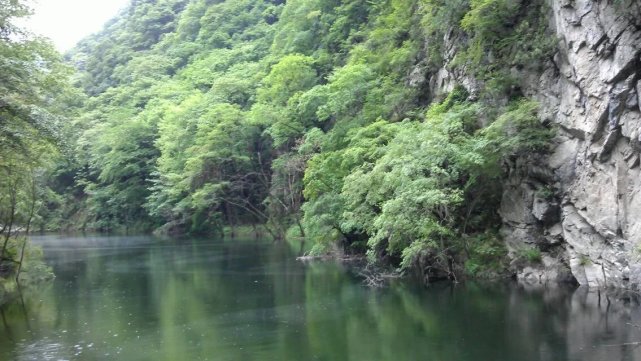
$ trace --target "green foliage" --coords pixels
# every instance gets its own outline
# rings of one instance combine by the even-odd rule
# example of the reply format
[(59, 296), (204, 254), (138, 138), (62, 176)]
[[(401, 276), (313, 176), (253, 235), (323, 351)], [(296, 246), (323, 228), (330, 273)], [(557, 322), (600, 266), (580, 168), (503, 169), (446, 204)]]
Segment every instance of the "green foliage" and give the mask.
[(580, 255), (579, 260), (579, 264), (582, 266), (586, 266), (591, 264), (592, 262), (588, 255)]
[[(78, 84), (91, 96), (99, 95), (111, 87), (127, 84), (131, 79), (120, 77), (121, 67), (126, 67), (132, 59), (135, 63), (138, 54), (149, 50), (167, 34), (174, 30), (176, 26), (176, 19), (184, 8), (185, 0), (142, 0), (132, 2), (119, 16), (108, 23), (101, 33), (86, 38), (74, 49), (67, 55), (80, 71), (77, 77)], [(181, 59), (169, 58), (169, 63), (176, 64)], [(167, 69), (170, 72), (175, 69), (171, 66)]]
[(142, 119), (127, 119), (121, 120), (111, 120), (91, 129), (99, 134), (85, 134), (86, 139), (91, 136), (92, 141), (89, 149), (91, 169), (95, 172), (96, 178), (94, 182), (87, 181), (86, 190), (90, 196), (89, 203), (89, 210), (95, 218), (96, 224), (88, 224), (90, 228), (108, 230), (116, 228), (122, 223), (128, 227), (136, 222), (145, 221), (146, 214), (140, 211), (149, 193), (147, 181), (153, 170), (153, 164), (150, 160), (157, 156), (157, 151), (154, 146), (154, 127)]
[(490, 230), (488, 231), (465, 239), (464, 244), (465, 251), (468, 255), (468, 259), (464, 263), (466, 273), (474, 277), (481, 278), (490, 278), (495, 277), (506, 269), (506, 262), (507, 250), (503, 241), (497, 232)]
[(258, 94), (258, 101), (284, 106), (288, 103), (289, 99), (301, 92), (310, 89), (316, 82), (316, 72), (313, 68), (313, 58), (300, 55), (289, 55), (280, 59), (278, 63), (273, 66), (269, 74), (263, 80), (263, 86)]
[(316, 71), (313, 67), (313, 58), (300, 55), (289, 55), (280, 59), (278, 63), (273, 66), (270, 72), (262, 81), (262, 87), (258, 90), (257, 101), (253, 109), (255, 122), (267, 125), (267, 132), (274, 141), (275, 146), (280, 146), (301, 137), (306, 129), (312, 124), (307, 118), (297, 116), (300, 109), (309, 100), (310, 96), (305, 96), (305, 91), (310, 90), (317, 82), (317, 76)]
[[(499, 224), (495, 212), (499, 200), (501, 171), (499, 165), (502, 158), (533, 152), (544, 152), (552, 134), (537, 119), (537, 105), (529, 101), (518, 101), (511, 105), (487, 128), (479, 129), (481, 119), (490, 114), (482, 104), (468, 102), (466, 90), (457, 87), (444, 101), (428, 108), (425, 122), (408, 121), (390, 124), (385, 122), (374, 123), (360, 131), (351, 131), (347, 146), (339, 150), (321, 152), (310, 159), (305, 176), (305, 195), (308, 201), (303, 207), (308, 234), (326, 249), (333, 242), (354, 242), (367, 235), (369, 255), (372, 260), (387, 255), (400, 257), (400, 268), (406, 269), (428, 261), (432, 268), (453, 272), (452, 263), (461, 253), (465, 254), (467, 271), (478, 276), (497, 275), (505, 266), (503, 260), (507, 254), (496, 233), (474, 235)], [(380, 139), (376, 134), (388, 134)]]
[(7, 217), (16, 216), (20, 218), (17, 224), (23, 224), (27, 216), (31, 196), (35, 196), (32, 190), (32, 186), (42, 171), (42, 167), (53, 160), (63, 127), (65, 106), (70, 98), (77, 95), (68, 85), (69, 68), (64, 65), (60, 56), (46, 39), (35, 37), (15, 25), (15, 20), (30, 13), (29, 9), (22, 1), (0, 1), (0, 96), (0, 223), (3, 227), (0, 234), (12, 231), (7, 228)]
[(469, 9), (469, 0), (422, 0), (421, 4), (423, 8), (423, 16), (421, 23), (430, 42), (427, 49), (426, 48), (428, 65), (433, 69), (443, 66), (444, 59), (443, 56), (445, 51), (444, 44), (445, 39), (450, 36), (451, 30), (458, 25)]
[(554, 189), (549, 186), (545, 186), (538, 189), (536, 193), (537, 197), (547, 200), (552, 200), (555, 194)]
[[(61, 57), (47, 40), (33, 35), (16, 25), (16, 20), (31, 13), (25, 1), (0, 0), (0, 249), (0, 289), (10, 284), (17, 285), (13, 278), (25, 285), (51, 276), (51, 270), (42, 262), (42, 252), (28, 244), (28, 234), (39, 223), (51, 191), (46, 183), (47, 168), (55, 162), (62, 141), (61, 132), (67, 129), (65, 115), (75, 114), (67, 106), (76, 103), (70, 99), (79, 95), (69, 85), (70, 68), (64, 65)], [(11, 283), (4, 279), (11, 277)]]
[(504, 0), (470, 0), (470, 9), (465, 15), (461, 21), (461, 27), (472, 35), (471, 46), (468, 55), (473, 62), (480, 63), (485, 53), (484, 46), (488, 45), (493, 48), (499, 46), (498, 42), (508, 34), (520, 8), (520, 3), (516, 1)]
[[(8, 258), (0, 260), (0, 264), (5, 272), (10, 269), (10, 277), (5, 278), (0, 276), (0, 295), (5, 298), (7, 294), (14, 296), (20, 292), (16, 287), (31, 288), (35, 288), (53, 279), (54, 275), (51, 268), (44, 261), (43, 253), (41, 248), (30, 243), (28, 237), (22, 236), (9, 238), (8, 250), (7, 254)], [(15, 259), (19, 261), (23, 245), (25, 245), (25, 250), (20, 269), (19, 280), (19, 284), (15, 280), (17, 269), (17, 264), (9, 261), (9, 259)], [(2, 299), (3, 303), (7, 299)]]
[(460, 54), (462, 62), (471, 65), (478, 76), (486, 76), (486, 80), (496, 77), (497, 70), (503, 72), (512, 66), (527, 67), (533, 67), (534, 61), (551, 55), (555, 48), (556, 44), (554, 37), (549, 34), (547, 29), (546, 6), (544, 2), (540, 1), (525, 3), (506, 0), (470, 0), (470, 9), (463, 17), (461, 21), (461, 28), (471, 36), (468, 47), (465, 52)]
[(376, 84), (375, 79), (376, 74), (368, 66), (361, 64), (348, 65), (339, 69), (329, 77), (329, 84), (326, 86), (328, 94), (326, 101), (318, 110), (318, 115), (320, 119), (327, 120), (333, 117), (346, 117), (355, 116), (364, 107), (366, 100), (368, 94)]
[[(549, 29), (549, 9), (545, 1), (473, 0), (457, 0), (453, 1), (433, 0), (422, 0), (422, 24), (429, 41), (427, 49), (427, 64), (433, 72), (442, 66), (471, 75), (483, 82), (478, 95), (488, 102), (500, 102), (503, 98), (513, 99), (522, 96), (519, 85), (514, 73), (524, 70), (533, 71), (540, 71), (546, 60), (552, 57), (557, 48), (557, 40)], [(456, 43), (456, 53), (451, 53), (451, 49), (446, 49), (445, 44)]]
[(549, 145), (550, 141), (554, 134), (554, 130), (541, 125), (538, 115), (538, 105), (535, 101), (521, 100), (515, 102), (509, 106), (507, 112), (498, 117), (496, 121), (482, 131), (483, 135), (490, 141), (496, 150), (495, 154), (516, 156), (530, 153), (545, 152)]
[(534, 247), (530, 248), (526, 248), (519, 251), (517, 257), (529, 263), (533, 264), (537, 264), (541, 262), (542, 260), (542, 256), (541, 251), (537, 248)]
[[(553, 132), (539, 123), (536, 103), (523, 98), (513, 69), (537, 70), (534, 65), (552, 53), (554, 39), (547, 34), (544, 2), (514, 2), (503, 0), (301, 0), (284, 2), (268, 0), (167, 0), (134, 2), (98, 34), (88, 38), (67, 56), (78, 68), (76, 82), (89, 97), (75, 108), (80, 114), (71, 125), (69, 159), (59, 168), (53, 185), (59, 196), (50, 196), (54, 208), (89, 228), (114, 229), (141, 223), (172, 232), (218, 234), (260, 222), (276, 241), (293, 232), (313, 244), (312, 252), (321, 253), (343, 248), (349, 252), (367, 252), (373, 260), (382, 258), (405, 270), (415, 266), (450, 275), (465, 266), (470, 274), (484, 275), (499, 271), (505, 252), (493, 231), (500, 223), (496, 210), (501, 199), (502, 159), (546, 151)], [(480, 94), (471, 94), (459, 85), (441, 102), (434, 101), (428, 80), (441, 66), (480, 81)], [(455, 59), (446, 44), (457, 42)]]
[(425, 123), (402, 123), (402, 128), (388, 146), (384, 155), (371, 167), (360, 167), (346, 178), (343, 190), (347, 203), (343, 227), (347, 230), (363, 231), (370, 235), (369, 249), (374, 252), (402, 253), (403, 261), (401, 265), (405, 269), (415, 262), (418, 255), (429, 254), (442, 258), (442, 252), (447, 252), (452, 239), (456, 237), (455, 223), (460, 219), (456, 216), (464, 199), (464, 190), (468, 185), (464, 179), (474, 179), (485, 169), (485, 160), (481, 152), (483, 144), (466, 131), (466, 125), (474, 121), (478, 114), (479, 108), (472, 105), (457, 105), (445, 113), (438, 114), (433, 110)]
[[(324, 152), (314, 155), (308, 162), (304, 178), (304, 194), (307, 201), (303, 207), (304, 215), (303, 220), (306, 230), (307, 237), (314, 242), (326, 244), (341, 240), (346, 240), (346, 236), (343, 232), (342, 219), (341, 215), (344, 211), (345, 199), (342, 189), (347, 176), (358, 167), (369, 167), (386, 152), (385, 147), (400, 129), (398, 124), (393, 124), (383, 121), (379, 121), (363, 128), (353, 130), (348, 134), (349, 144), (345, 149), (329, 152)], [(309, 137), (306, 142), (314, 142)]]

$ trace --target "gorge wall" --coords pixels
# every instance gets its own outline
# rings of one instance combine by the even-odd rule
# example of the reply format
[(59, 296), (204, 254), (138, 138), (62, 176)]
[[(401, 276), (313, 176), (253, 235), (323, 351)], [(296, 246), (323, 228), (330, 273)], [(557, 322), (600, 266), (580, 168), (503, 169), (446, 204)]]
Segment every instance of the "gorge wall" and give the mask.
[(525, 93), (541, 103), (542, 121), (556, 124), (558, 131), (551, 154), (545, 158), (520, 159), (509, 166), (510, 172), (500, 211), (504, 221), (503, 233), (512, 254), (529, 244), (542, 250), (541, 264), (535, 266), (514, 264), (519, 280), (530, 282), (565, 281), (575, 279), (579, 284), (594, 287), (612, 286), (637, 289), (641, 281), (641, 169), (639, 165), (641, 145), (641, 2), (635, 1), (623, 9), (608, 1), (578, 0), (550, 0), (550, 23), (559, 39), (559, 49), (542, 74), (521, 74)]
[[(638, 288), (641, 282), (641, 1), (624, 4), (594, 0), (552, 0), (548, 2), (549, 26), (558, 38), (558, 51), (546, 63), (542, 72), (525, 71), (514, 68), (512, 72), (520, 81), (521, 90), (526, 96), (536, 99), (541, 106), (541, 121), (558, 129), (550, 153), (544, 157), (536, 155), (511, 160), (504, 164), (508, 174), (500, 209), (503, 222), (502, 232), (513, 260), (511, 267), (520, 281), (531, 283), (575, 282), (593, 287), (609, 287)], [(435, 95), (451, 90), (455, 84), (463, 84), (473, 95), (477, 82), (463, 72), (451, 72), (444, 68), (430, 78), (431, 90)], [(541, 261), (537, 264), (519, 261), (518, 253), (531, 248), (541, 250)], [(452, 62), (457, 53), (457, 34), (446, 40), (448, 51), (445, 56)]]

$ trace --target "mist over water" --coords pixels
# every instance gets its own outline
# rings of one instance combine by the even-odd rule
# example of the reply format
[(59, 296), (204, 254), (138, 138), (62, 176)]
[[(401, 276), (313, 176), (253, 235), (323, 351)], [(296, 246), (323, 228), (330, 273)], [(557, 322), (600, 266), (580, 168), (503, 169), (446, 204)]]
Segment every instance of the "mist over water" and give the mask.
[(479, 285), (471, 283), (460, 285), (439, 284), (426, 288), (407, 281), (399, 281), (384, 289), (369, 289), (347, 266), (332, 262), (305, 264), (297, 262), (291, 249), (268, 242), (200, 240), (162, 241), (149, 237), (77, 237), (47, 236), (34, 240), (44, 247), (45, 254), (57, 277), (51, 284), (25, 293), (1, 308), (0, 341), (0, 360), (348, 360), (641, 360), (641, 311), (636, 294), (591, 291), (584, 289), (544, 288), (530, 289), (510, 284)]

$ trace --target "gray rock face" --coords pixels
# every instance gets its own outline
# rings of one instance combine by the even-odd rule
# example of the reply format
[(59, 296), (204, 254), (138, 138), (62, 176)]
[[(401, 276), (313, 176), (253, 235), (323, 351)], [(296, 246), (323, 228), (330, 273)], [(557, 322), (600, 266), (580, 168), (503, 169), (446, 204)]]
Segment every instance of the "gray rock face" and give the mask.
[[(620, 287), (637, 289), (641, 283), (641, 138), (641, 25), (641, 3), (633, 2), (632, 8), (618, 9), (608, 1), (584, 0), (549, 0), (553, 17), (551, 21), (560, 42), (554, 65), (534, 81), (528, 80), (523, 85), (527, 94), (538, 100), (542, 106), (542, 118), (550, 119), (560, 127), (552, 154), (546, 159), (537, 160), (536, 165), (545, 167), (554, 174), (547, 184), (515, 171), (506, 185), (501, 211), (504, 221), (503, 234), (512, 253), (535, 244), (543, 253), (541, 265), (516, 268), (517, 275), (522, 281), (540, 283), (563, 280), (566, 275), (562, 270), (569, 269), (578, 283), (592, 287)], [(537, 196), (537, 188), (554, 190), (553, 200)]]
[[(513, 260), (512, 267), (519, 280), (526, 283), (540, 283), (574, 281), (590, 287), (614, 287), (640, 289), (641, 281), (641, 0), (614, 2), (610, 0), (546, 0), (549, 6), (550, 27), (558, 38), (558, 51), (539, 72), (511, 69), (517, 79), (521, 79), (521, 91), (540, 103), (540, 119), (555, 124), (559, 129), (550, 154), (545, 157), (530, 156), (505, 165), (508, 170), (500, 212), (503, 219), (502, 233)], [(445, 67), (426, 80), (431, 97), (439, 97), (461, 83), (475, 99), (479, 87), (478, 82), (463, 71)], [(451, 61), (459, 49), (461, 40), (454, 31), (446, 36), (444, 58)], [(519, 263), (519, 254), (534, 247), (541, 251), (541, 261), (536, 265)]]

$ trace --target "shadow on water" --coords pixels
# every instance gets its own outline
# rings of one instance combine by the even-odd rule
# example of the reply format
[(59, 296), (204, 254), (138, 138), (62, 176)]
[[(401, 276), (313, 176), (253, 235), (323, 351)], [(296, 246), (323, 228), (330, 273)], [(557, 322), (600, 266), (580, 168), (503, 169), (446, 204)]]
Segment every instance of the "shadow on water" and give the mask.
[(9, 360), (331, 360), (633, 360), (641, 360), (641, 315), (638, 296), (634, 294), (560, 288), (529, 288), (512, 284), (481, 285), (472, 283), (461, 285), (438, 284), (426, 289), (406, 281), (399, 281), (384, 289), (369, 289), (344, 265), (332, 262), (305, 264), (295, 261), (295, 251), (266, 242), (245, 241), (223, 242), (208, 240), (159, 241), (149, 237), (45, 237), (37, 240), (45, 249), (47, 259), (58, 277), (51, 286), (34, 291), (25, 291), (23, 297), (0, 308), (0, 360)]

